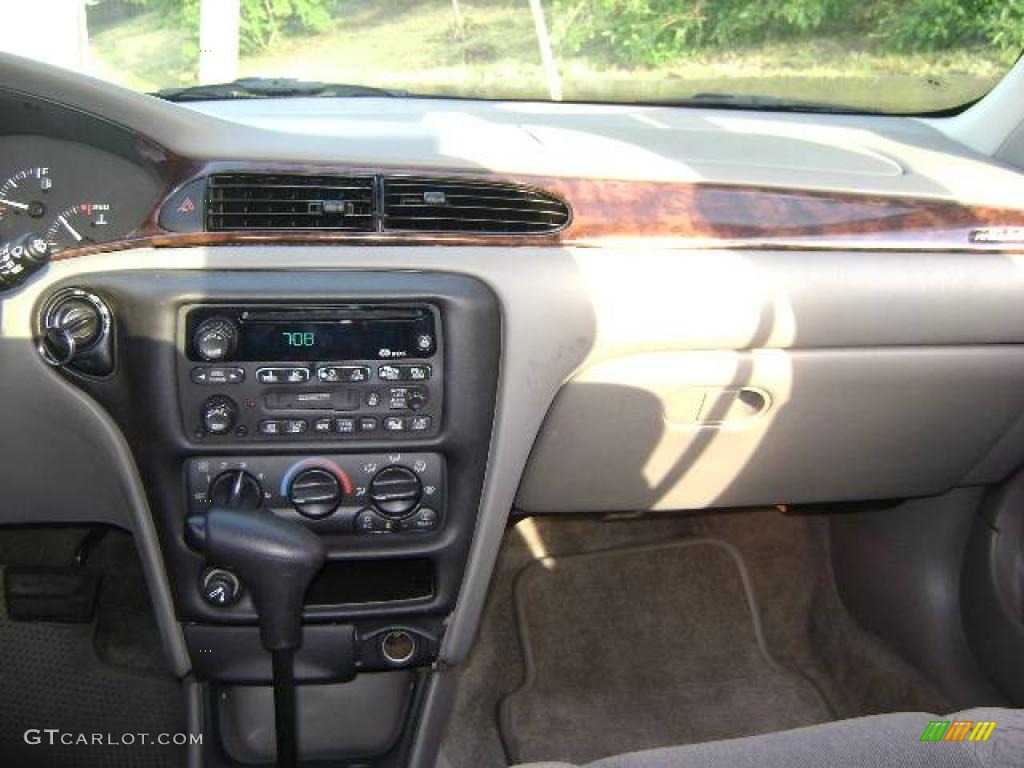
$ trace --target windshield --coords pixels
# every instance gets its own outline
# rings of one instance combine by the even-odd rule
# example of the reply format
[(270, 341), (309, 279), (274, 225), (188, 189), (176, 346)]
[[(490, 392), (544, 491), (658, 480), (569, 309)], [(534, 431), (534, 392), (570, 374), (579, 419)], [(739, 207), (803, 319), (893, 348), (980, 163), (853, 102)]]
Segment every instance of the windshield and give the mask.
[[(375, 87), (416, 95), (636, 103), (676, 101), (772, 108), (830, 106), (845, 110), (900, 113), (924, 113), (956, 109), (984, 95), (1013, 64), (1024, 44), (1024, 3), (997, 0), (488, 0), (64, 0), (57, 15), (53, 3), (5, 3), (0, 15), (5, 29), (0, 48), (78, 70), (145, 92), (252, 77), (285, 78)], [(333, 89), (316, 94), (300, 87), (274, 94), (271, 89), (206, 91), (201, 98), (236, 98), (274, 95), (394, 95)]]

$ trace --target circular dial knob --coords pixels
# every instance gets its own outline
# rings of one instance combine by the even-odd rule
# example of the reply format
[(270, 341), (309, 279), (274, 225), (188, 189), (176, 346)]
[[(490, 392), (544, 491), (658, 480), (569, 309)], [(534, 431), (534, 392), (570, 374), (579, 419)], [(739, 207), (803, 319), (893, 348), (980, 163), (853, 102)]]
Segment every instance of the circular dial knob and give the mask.
[(238, 412), (237, 406), (231, 398), (221, 395), (215, 395), (205, 401), (201, 409), (201, 417), (203, 426), (208, 433), (215, 435), (227, 434), (235, 424)]
[(263, 490), (258, 480), (250, 473), (240, 470), (232, 470), (220, 474), (214, 479), (209, 488), (208, 495), (212, 505), (236, 509), (257, 509), (262, 505)]
[(225, 318), (210, 318), (202, 322), (196, 330), (193, 339), (193, 345), (195, 352), (201, 359), (212, 362), (229, 359), (236, 349), (238, 341), (238, 329), (235, 323)]
[(369, 497), (380, 514), (388, 518), (397, 519), (405, 517), (413, 512), (419, 502), (422, 492), (421, 480), (413, 471), (403, 466), (392, 466), (379, 471), (370, 482)]
[(427, 396), (422, 390), (416, 389), (409, 393), (406, 398), (406, 406), (411, 410), (415, 412), (421, 410), (427, 403)]
[(208, 603), (218, 606), (224, 606), (232, 604), (240, 598), (242, 590), (241, 582), (235, 574), (225, 569), (219, 568), (210, 568), (204, 573), (202, 581), (202, 596)]
[(45, 239), (35, 233), (28, 233), (8, 243), (0, 244), (0, 286), (6, 287), (16, 285), (47, 262), (50, 256), (50, 247)]
[(344, 492), (337, 476), (328, 470), (319, 468), (311, 468), (299, 472), (293, 479), (289, 487), (288, 495), (291, 502), (299, 513), (307, 517), (316, 519), (325, 517), (333, 513), (342, 500)]

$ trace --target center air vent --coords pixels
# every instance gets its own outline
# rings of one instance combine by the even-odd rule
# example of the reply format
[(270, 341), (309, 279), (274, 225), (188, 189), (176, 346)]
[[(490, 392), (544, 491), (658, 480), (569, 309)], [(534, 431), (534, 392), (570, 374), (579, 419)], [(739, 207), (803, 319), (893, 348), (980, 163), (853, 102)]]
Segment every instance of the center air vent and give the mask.
[(207, 190), (206, 219), (207, 231), (297, 230), (327, 230), (369, 232), (375, 231), (374, 211), (375, 183), (374, 177), (286, 174), (217, 174), (210, 177)]
[(425, 177), (384, 177), (383, 182), (382, 230), (387, 231), (412, 231), (446, 233), (547, 234), (560, 230), (568, 224), (570, 216), (568, 206), (558, 198), (533, 188), (508, 184), (455, 179), (440, 179)]

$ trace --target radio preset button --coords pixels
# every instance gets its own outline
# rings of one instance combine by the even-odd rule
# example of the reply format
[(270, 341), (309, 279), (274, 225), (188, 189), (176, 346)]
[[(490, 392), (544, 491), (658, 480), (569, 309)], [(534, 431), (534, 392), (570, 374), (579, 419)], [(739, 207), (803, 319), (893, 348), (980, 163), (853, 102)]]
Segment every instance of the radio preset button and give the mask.
[(399, 381), (401, 378), (401, 369), (396, 366), (386, 365), (378, 367), (378, 378), (384, 381)]
[(256, 376), (259, 383), (270, 384), (289, 383), (293, 384), (298, 383), (304, 383), (310, 380), (310, 369), (303, 367), (264, 367), (257, 370)]
[(284, 429), (284, 422), (277, 420), (266, 420), (259, 423), (259, 432), (263, 435), (278, 435), (283, 433)]
[(322, 382), (329, 383), (362, 383), (370, 380), (371, 372), (369, 368), (365, 366), (350, 366), (331, 365), (327, 366), (319, 366), (317, 370), (318, 379)]
[(431, 375), (431, 369), (429, 365), (411, 365), (402, 367), (403, 380), (420, 381), (429, 379)]
[(424, 381), (429, 379), (432, 373), (431, 366), (427, 365), (386, 365), (378, 367), (378, 376), (381, 380), (388, 381)]

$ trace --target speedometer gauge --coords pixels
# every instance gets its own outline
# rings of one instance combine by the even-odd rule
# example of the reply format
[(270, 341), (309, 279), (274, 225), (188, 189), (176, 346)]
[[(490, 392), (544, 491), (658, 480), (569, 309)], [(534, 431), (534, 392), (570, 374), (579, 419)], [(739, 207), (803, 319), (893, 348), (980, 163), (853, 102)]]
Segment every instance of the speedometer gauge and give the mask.
[(45, 238), (53, 253), (71, 248), (80, 248), (104, 240), (103, 230), (111, 224), (112, 206), (106, 203), (81, 203), (60, 211), (46, 231)]
[(47, 167), (38, 166), (23, 169), (5, 180), (0, 189), (0, 227), (10, 226), (16, 218), (24, 217), (27, 225), (33, 220), (42, 219), (47, 213), (46, 199), (52, 188), (52, 180)]

